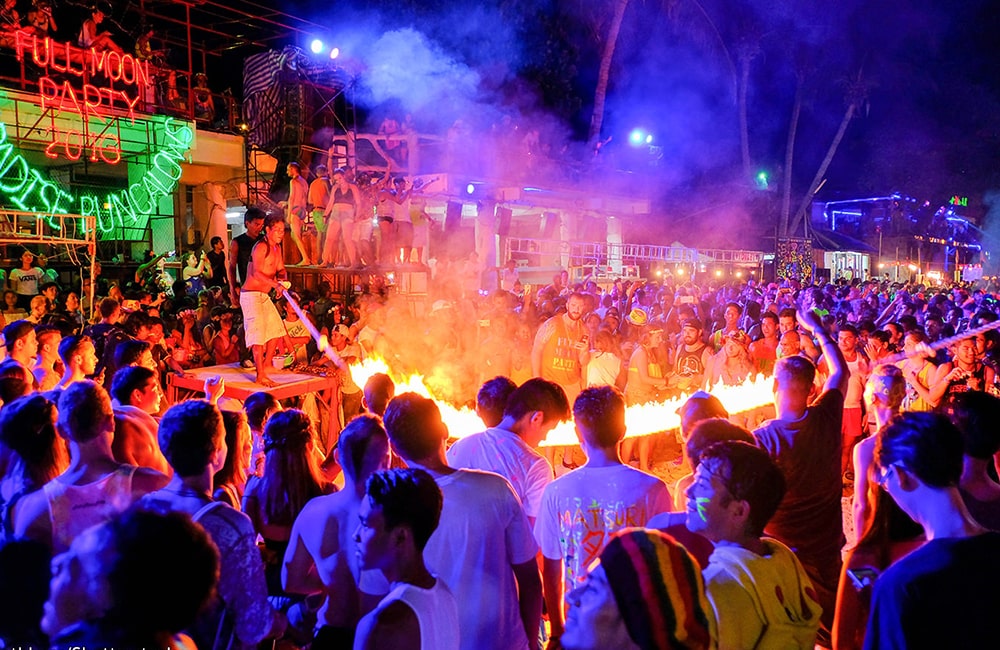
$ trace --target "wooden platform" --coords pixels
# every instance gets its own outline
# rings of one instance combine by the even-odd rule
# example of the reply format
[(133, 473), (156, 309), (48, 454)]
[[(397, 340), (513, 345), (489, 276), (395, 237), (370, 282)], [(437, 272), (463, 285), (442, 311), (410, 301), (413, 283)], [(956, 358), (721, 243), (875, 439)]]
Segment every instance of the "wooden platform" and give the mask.
[(280, 400), (337, 387), (339, 380), (335, 377), (325, 377), (296, 373), (285, 370), (273, 370), (269, 376), (278, 385), (272, 388), (265, 388), (254, 382), (256, 374), (254, 368), (246, 369), (235, 363), (200, 368), (188, 370), (183, 377), (172, 373), (168, 374), (166, 397), (171, 404), (194, 393), (203, 396), (205, 379), (219, 375), (225, 382), (223, 397), (244, 401), (253, 393), (264, 390)]

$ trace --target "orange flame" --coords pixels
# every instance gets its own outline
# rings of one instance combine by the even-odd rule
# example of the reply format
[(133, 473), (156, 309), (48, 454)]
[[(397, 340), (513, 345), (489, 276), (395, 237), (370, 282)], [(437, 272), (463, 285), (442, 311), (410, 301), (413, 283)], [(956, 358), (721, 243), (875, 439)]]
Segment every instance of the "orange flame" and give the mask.
[[(459, 408), (434, 396), (426, 384), (422, 375), (416, 374), (399, 379), (393, 375), (385, 361), (379, 358), (370, 358), (349, 367), (356, 385), (363, 386), (373, 374), (382, 373), (390, 375), (396, 383), (396, 393), (413, 392), (436, 400), (451, 437), (460, 438), (482, 431), (485, 426), (475, 411), (466, 407)], [(680, 425), (678, 410), (689, 397), (685, 393), (678, 397), (665, 401), (631, 406), (626, 409), (626, 437), (643, 436), (678, 429)], [(710, 392), (719, 398), (730, 414), (744, 413), (773, 403), (772, 377), (760, 375), (755, 378), (749, 378), (742, 384), (734, 386), (716, 385)], [(557, 446), (578, 444), (573, 422), (562, 422), (550, 432), (540, 446)]]

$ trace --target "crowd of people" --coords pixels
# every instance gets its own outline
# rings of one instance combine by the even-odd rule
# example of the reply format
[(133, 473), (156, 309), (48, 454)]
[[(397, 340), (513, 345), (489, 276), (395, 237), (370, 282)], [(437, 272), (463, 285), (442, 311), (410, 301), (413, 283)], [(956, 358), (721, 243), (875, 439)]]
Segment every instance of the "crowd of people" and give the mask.
[[(86, 318), (89, 287), (64, 286), (27, 250), (7, 277), (0, 377), (0, 582), (21, 588), (0, 590), (0, 638), (5, 646), (251, 647), (268, 638), (311, 648), (782, 648), (985, 647), (989, 642), (1000, 538), (1000, 494), (993, 460), (1000, 447), (997, 388), (997, 302), (984, 286), (938, 288), (856, 279), (812, 287), (794, 282), (695, 285), (670, 276), (659, 282), (571, 282), (565, 271), (541, 287), (524, 286), (513, 263), (494, 270), (499, 290), (481, 294), (482, 268), (457, 261), (436, 263), (427, 313), (395, 297), (384, 283), (346, 301), (289, 285), (284, 264), (285, 218), (249, 209), (244, 235), (187, 260), (179, 278), (165, 281), (160, 260), (152, 256), (123, 288), (95, 280), (94, 318)], [(328, 363), (339, 378), (337, 435), (330, 438), (299, 397), (281, 403), (269, 393), (278, 352), (310, 364)], [(627, 408), (680, 395), (684, 477), (669, 484), (650, 471), (657, 449), (673, 448), (673, 433), (626, 438)], [(262, 388), (242, 403), (223, 399), (225, 382), (209, 377), (202, 398), (165, 403), (163, 377), (199, 366), (242, 362)], [(348, 365), (370, 357), (384, 358), (396, 379), (420, 372), (436, 398), (477, 407), (482, 430), (448, 431), (436, 400), (396, 390), (390, 375), (376, 374), (359, 387)], [(747, 429), (710, 391), (762, 374), (774, 378), (774, 411)], [(571, 419), (584, 462), (541, 445), (551, 430)], [(288, 303), (294, 299), (338, 354), (325, 355)]]

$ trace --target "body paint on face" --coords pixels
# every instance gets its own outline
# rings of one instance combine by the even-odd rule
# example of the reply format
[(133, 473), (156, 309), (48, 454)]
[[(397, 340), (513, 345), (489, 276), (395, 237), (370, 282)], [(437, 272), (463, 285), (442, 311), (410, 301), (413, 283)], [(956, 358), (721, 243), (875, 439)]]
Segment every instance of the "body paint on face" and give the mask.
[(703, 521), (707, 522), (706, 511), (706, 507), (710, 500), (709, 498), (703, 497), (697, 497), (695, 500), (698, 515)]

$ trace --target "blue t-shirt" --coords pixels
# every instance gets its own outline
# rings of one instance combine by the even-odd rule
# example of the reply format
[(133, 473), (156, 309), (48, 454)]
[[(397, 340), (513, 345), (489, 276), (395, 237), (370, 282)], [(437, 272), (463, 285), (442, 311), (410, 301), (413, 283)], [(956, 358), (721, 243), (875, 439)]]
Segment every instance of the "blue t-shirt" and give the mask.
[(875, 581), (871, 611), (865, 638), (865, 649), (906, 648), (981, 648), (996, 647), (998, 632), (995, 618), (1000, 609), (1000, 533), (991, 532), (968, 538), (944, 538), (933, 540), (896, 562)]

